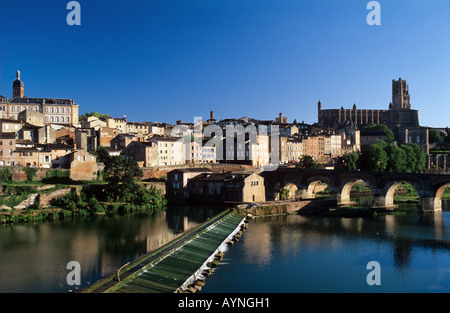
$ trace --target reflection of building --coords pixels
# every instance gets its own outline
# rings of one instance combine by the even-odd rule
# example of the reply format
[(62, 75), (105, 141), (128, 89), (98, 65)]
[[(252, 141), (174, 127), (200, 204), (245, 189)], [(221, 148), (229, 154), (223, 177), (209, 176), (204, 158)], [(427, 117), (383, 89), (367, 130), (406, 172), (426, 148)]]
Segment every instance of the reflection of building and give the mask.
[(405, 80), (400, 79), (392, 81), (392, 101), (389, 105), (388, 110), (368, 109), (357, 109), (356, 104), (354, 104), (352, 109), (345, 109), (342, 107), (339, 109), (327, 109), (323, 110), (321, 102), (318, 103), (318, 123), (322, 126), (337, 129), (344, 125), (354, 125), (359, 127), (366, 126), (373, 124), (385, 124), (393, 131), (395, 138), (399, 144), (418, 143), (428, 154), (428, 129), (419, 125), (418, 111), (411, 108), (409, 88)]

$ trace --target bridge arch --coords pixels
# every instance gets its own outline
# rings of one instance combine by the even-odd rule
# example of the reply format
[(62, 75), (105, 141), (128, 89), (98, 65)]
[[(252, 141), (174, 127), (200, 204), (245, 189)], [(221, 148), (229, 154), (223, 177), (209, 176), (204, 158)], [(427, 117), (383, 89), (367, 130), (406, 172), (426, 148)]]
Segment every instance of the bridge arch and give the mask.
[(306, 198), (315, 198), (315, 194), (325, 189), (324, 187), (323, 189), (323, 184), (326, 184), (329, 188), (331, 187), (331, 183), (329, 177), (315, 176), (308, 179), (307, 178), (307, 182), (305, 190), (303, 192), (303, 197)]
[(383, 192), (382, 194), (374, 195), (374, 205), (383, 207), (388, 208), (395, 208), (396, 206), (394, 203), (394, 196), (398, 187), (402, 184), (406, 182), (410, 184), (421, 198), (423, 192), (422, 188), (419, 184), (414, 181), (404, 180), (395, 180), (393, 181), (389, 181), (384, 184)]
[(432, 201), (432, 210), (435, 211), (442, 211), (442, 198), (445, 191), (449, 186), (450, 188), (450, 182), (446, 183), (445, 183), (438, 187), (437, 188), (435, 193), (434, 198)]
[[(297, 185), (291, 182), (287, 182), (283, 187), (282, 190), (287, 190), (287, 195), (286, 193), (287, 199), (285, 200), (292, 199), (297, 199), (297, 190), (299, 189)], [(279, 198), (283, 201), (282, 196), (280, 193)]]
[(359, 182), (363, 182), (367, 184), (370, 189), (372, 189), (372, 193), (373, 193), (373, 189), (370, 183), (360, 178), (350, 178), (348, 179), (342, 180), (341, 187), (339, 198), (339, 202), (340, 204), (344, 204), (351, 203), (351, 191), (354, 185)]

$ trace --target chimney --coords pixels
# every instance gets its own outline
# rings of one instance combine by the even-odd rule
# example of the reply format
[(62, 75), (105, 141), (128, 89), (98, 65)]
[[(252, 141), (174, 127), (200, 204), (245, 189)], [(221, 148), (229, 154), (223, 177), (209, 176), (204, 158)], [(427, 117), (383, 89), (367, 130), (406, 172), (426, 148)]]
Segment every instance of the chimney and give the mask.
[(213, 120), (214, 118), (214, 111), (210, 111), (210, 119)]

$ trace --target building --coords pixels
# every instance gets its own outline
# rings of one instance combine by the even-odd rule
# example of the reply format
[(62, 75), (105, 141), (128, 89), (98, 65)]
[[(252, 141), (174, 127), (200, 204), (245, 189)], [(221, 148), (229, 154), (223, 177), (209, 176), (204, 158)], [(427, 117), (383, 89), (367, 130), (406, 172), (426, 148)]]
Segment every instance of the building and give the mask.
[(157, 150), (157, 158), (154, 160), (152, 160), (151, 166), (158, 166), (175, 165), (186, 164), (186, 148), (184, 144), (183, 140), (177, 137), (154, 135), (148, 142), (154, 143), (153, 147)]
[(303, 140), (296, 136), (288, 136), (285, 143), (286, 147), (285, 146), (283, 157), (279, 160), (284, 163), (295, 162), (299, 161), (302, 158), (303, 154)]
[[(318, 103), (318, 126), (338, 129), (346, 125), (353, 125), (357, 127), (367, 126), (373, 124), (385, 124), (393, 131), (395, 139), (399, 144), (418, 143), (428, 153), (429, 149), (428, 136), (428, 128), (419, 126), (419, 115), (417, 110), (411, 109), (409, 87), (404, 79), (392, 80), (392, 101), (389, 105), (387, 110), (371, 109), (357, 109), (356, 104), (354, 104), (352, 109), (345, 109), (342, 107), (339, 109), (322, 109), (322, 105), (320, 101)], [(410, 137), (411, 134), (411, 141), (409, 141)]]
[(325, 137), (322, 135), (309, 135), (311, 136), (304, 137), (303, 140), (303, 155), (307, 155), (312, 157), (316, 161), (320, 161), (324, 160), (325, 150)]
[(265, 201), (265, 193), (264, 178), (258, 174), (254, 173), (245, 174), (228, 172), (226, 173), (204, 173), (191, 178), (187, 183), (187, 189), (188, 201), (194, 203), (218, 203), (220, 204), (228, 202), (247, 202), (252, 203)]
[(343, 155), (342, 144), (342, 139), (341, 135), (335, 134), (324, 135), (324, 154), (325, 158), (334, 158), (339, 157)]
[(105, 118), (107, 126), (106, 127), (119, 130), (122, 133), (126, 133), (127, 131), (127, 122), (125, 117), (119, 118), (107, 117)]
[(153, 166), (157, 163), (158, 157), (158, 144), (153, 142), (132, 141), (128, 145), (123, 151), (123, 153), (126, 157), (134, 159), (140, 167), (149, 167)]
[(191, 140), (190, 145), (190, 159), (185, 161), (187, 161), (187, 163), (195, 164), (200, 163), (216, 163), (217, 159), (216, 158), (216, 147), (213, 145), (206, 145), (203, 143), (198, 142), (194, 140)]
[(386, 135), (383, 131), (375, 130), (366, 130), (362, 129), (360, 133), (361, 147), (361, 151), (365, 151), (366, 150), (373, 144), (378, 140), (382, 140), (385, 141), (386, 139)]
[(212, 173), (211, 169), (205, 168), (185, 168), (181, 169), (177, 169), (167, 172), (166, 189), (166, 194), (169, 201), (173, 203), (176, 202), (183, 203), (189, 198), (189, 194), (187, 189), (187, 185), (190, 180), (191, 179), (201, 174), (206, 173)]
[(0, 104), (1, 117), (5, 119), (18, 119), (18, 116), (22, 111), (27, 110), (43, 113), (45, 123), (48, 124), (53, 123), (65, 125), (78, 125), (78, 115), (79, 113), (78, 106), (73, 99), (41, 98), (26, 97), (24, 94), (24, 84), (20, 78), (20, 71), (17, 71), (16, 76), (16, 80), (13, 81), (13, 99), (7, 99), (2, 97)]
[(84, 150), (75, 150), (65, 156), (65, 161), (69, 164), (70, 172), (70, 178), (73, 180), (94, 180), (97, 176), (97, 167), (96, 156)]

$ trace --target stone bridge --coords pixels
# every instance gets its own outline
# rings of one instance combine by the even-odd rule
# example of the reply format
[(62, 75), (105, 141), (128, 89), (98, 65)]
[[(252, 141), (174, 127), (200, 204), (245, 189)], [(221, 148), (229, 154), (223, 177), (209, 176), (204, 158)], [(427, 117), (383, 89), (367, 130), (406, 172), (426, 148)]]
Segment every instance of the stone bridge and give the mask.
[(420, 198), (420, 210), (423, 212), (434, 212), (441, 211), (442, 196), (446, 188), (450, 186), (450, 175), (440, 174), (426, 174), (404, 173), (356, 171), (311, 169), (304, 169), (280, 167), (274, 171), (264, 171), (260, 174), (265, 180), (266, 200), (279, 200), (280, 192), (284, 187), (290, 191), (291, 198), (300, 199), (314, 198), (318, 186), (326, 184), (333, 198), (337, 199), (338, 204), (344, 205), (350, 203), (350, 192), (354, 184), (358, 181), (363, 181), (372, 189), (374, 200), (373, 205), (376, 207), (391, 209), (395, 208), (394, 201), (394, 195), (398, 186), (404, 182), (410, 183), (415, 189)]

